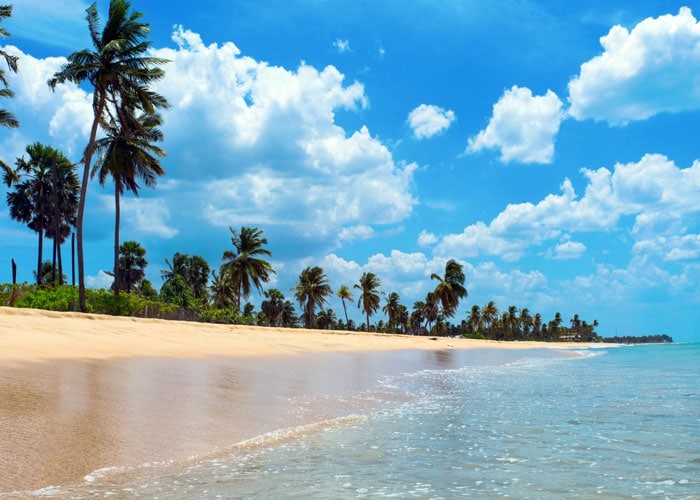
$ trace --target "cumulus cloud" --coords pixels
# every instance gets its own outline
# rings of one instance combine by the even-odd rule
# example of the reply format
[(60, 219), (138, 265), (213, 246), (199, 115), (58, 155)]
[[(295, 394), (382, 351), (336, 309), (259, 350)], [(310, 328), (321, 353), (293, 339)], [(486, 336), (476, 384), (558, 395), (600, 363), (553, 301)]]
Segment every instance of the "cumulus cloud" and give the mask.
[(215, 227), (244, 224), (261, 226), (281, 236), (327, 243), (368, 238), (374, 234), (374, 226), (399, 223), (411, 213), (416, 202), (411, 192), (415, 165), (395, 161), (389, 149), (364, 126), (350, 133), (335, 123), (335, 110), (361, 110), (369, 104), (360, 82), (346, 83), (344, 75), (331, 65), (320, 70), (302, 63), (295, 71), (243, 56), (234, 43), (205, 45), (199, 35), (178, 26), (172, 36), (178, 48), (156, 50), (153, 54), (170, 60), (164, 80), (156, 87), (174, 106), (167, 111), (164, 129), (168, 154), (167, 168), (169, 176), (188, 180), (187, 190), (199, 193), (205, 202), (196, 207), (197, 217)]
[[(681, 221), (700, 212), (700, 201), (697, 195), (700, 190), (700, 161), (685, 169), (679, 168), (664, 155), (644, 155), (640, 161), (627, 164), (617, 164), (612, 172), (604, 167), (597, 170), (581, 169), (587, 183), (583, 197), (577, 196), (570, 180), (562, 182), (560, 194), (550, 194), (536, 204), (530, 203), (511, 204), (488, 224), (480, 221), (468, 226), (460, 233), (443, 236), (434, 249), (436, 255), (465, 257), (498, 256), (507, 261), (517, 261), (532, 247), (568, 234), (593, 231), (606, 231), (616, 229), (622, 216), (634, 216), (634, 224), (629, 234), (639, 241), (648, 239), (649, 235), (686, 233)], [(583, 244), (572, 242), (557, 245), (552, 256), (572, 258), (585, 250)], [(688, 255), (686, 251), (670, 255)], [(647, 245), (637, 249), (651, 248)]]
[(646, 119), (658, 113), (700, 109), (700, 25), (688, 7), (682, 7), (677, 15), (664, 15), (657, 18), (647, 18), (630, 30), (618, 25), (613, 27), (600, 41), (604, 52), (581, 65), (580, 72), (569, 84), (570, 103), (569, 114), (579, 120), (589, 119), (602, 120), (614, 125), (620, 125), (630, 121)]
[(350, 43), (348, 40), (336, 39), (333, 44), (333, 46), (339, 54), (341, 54), (352, 51), (351, 50)]
[(61, 57), (36, 58), (10, 45), (3, 48), (6, 52), (19, 58), (19, 71), (15, 73), (10, 72), (6, 73), (10, 88), (15, 92), (15, 97), (8, 106), (16, 115), (21, 125), (17, 132), (22, 138), (17, 140), (25, 144), (51, 137), (52, 143), (70, 156), (80, 154), (87, 138), (92, 121), (92, 110), (91, 95), (75, 85), (70, 83), (59, 85), (53, 92), (46, 83), (61, 67), (67, 60)]
[(533, 96), (531, 89), (515, 86), (507, 90), (493, 107), (493, 114), (486, 128), (475, 137), (469, 139), (466, 152), (473, 153), (492, 148), (500, 150), (502, 162), (517, 161), (523, 163), (551, 163), (554, 152), (554, 141), (562, 119), (562, 102), (554, 92), (548, 90), (544, 96)]
[(419, 139), (428, 138), (441, 133), (448, 129), (455, 119), (455, 113), (451, 110), (446, 110), (438, 106), (432, 105), (421, 104), (410, 112), (408, 116), (408, 122), (412, 130), (415, 137)]
[(553, 247), (548, 254), (552, 259), (559, 260), (571, 260), (580, 258), (586, 250), (586, 247), (583, 243), (567, 240)]
[(433, 245), (439, 241), (438, 237), (434, 234), (424, 230), (420, 232), (418, 239), (418, 244), (421, 246), (429, 246)]

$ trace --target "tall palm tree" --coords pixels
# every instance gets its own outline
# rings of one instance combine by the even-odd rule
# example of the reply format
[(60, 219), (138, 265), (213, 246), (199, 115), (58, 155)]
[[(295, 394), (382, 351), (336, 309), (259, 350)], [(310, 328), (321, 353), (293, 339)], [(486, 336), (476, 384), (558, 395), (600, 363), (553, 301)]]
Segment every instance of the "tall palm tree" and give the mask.
[(247, 299), (251, 291), (251, 284), (261, 293), (263, 283), (267, 283), (275, 272), (270, 263), (259, 256), (272, 256), (271, 252), (263, 247), (269, 242), (262, 236), (264, 232), (256, 227), (252, 228), (243, 226), (238, 233), (233, 227), (228, 227), (232, 234), (231, 241), (236, 250), (225, 250), (222, 257), (224, 262), (221, 267), (229, 272), (234, 285), (237, 306), (240, 311), (241, 298)]
[(341, 299), (346, 319), (346, 330), (349, 322), (346, 305), (345, 301), (353, 302), (354, 298), (350, 289), (347, 285), (341, 285), (336, 293), (337, 296)]
[(151, 43), (145, 39), (150, 31), (150, 25), (141, 21), (142, 14), (131, 10), (131, 4), (125, 0), (110, 0), (108, 20), (102, 28), (96, 2), (87, 8), (87, 21), (93, 47), (69, 54), (66, 64), (47, 82), (52, 90), (61, 83), (72, 82), (79, 84), (87, 79), (93, 87), (93, 121), (83, 160), (84, 165), (77, 219), (77, 237), (80, 310), (86, 312), (83, 237), (83, 226), (87, 189), (98, 129), (106, 116), (124, 113), (135, 114), (137, 109), (150, 114), (168, 105), (166, 99), (150, 89), (150, 85), (164, 76), (164, 72), (159, 66), (166, 64), (166, 60), (146, 55)]
[[(15, 128), (19, 126), (19, 122), (12, 113), (4, 109), (0, 109), (0, 126)], [(18, 68), (17, 64), (18, 58), (9, 54), (3, 50), (0, 50), (0, 57), (4, 59), (10, 72), (16, 73)], [(0, 82), (4, 86), (0, 90), (0, 97), (6, 97), (11, 98), (14, 94), (10, 89), (4, 70), (0, 67)], [(0, 5), (0, 21), (10, 18), (12, 15), (12, 5)], [(11, 167), (0, 158), (0, 167), (8, 174), (12, 171)], [(9, 32), (0, 26), (0, 37), (4, 38), (10, 36)]]
[(13, 189), (7, 193), (7, 201), (12, 219), (25, 223), (38, 234), (37, 281), (40, 285), (42, 278), (43, 239), (46, 234), (59, 244), (65, 237), (74, 221), (77, 198), (78, 181), (74, 169), (74, 165), (59, 151), (38, 142), (26, 147), (28, 158), (17, 158), (16, 169), (5, 173), (4, 180)]
[(534, 321), (532, 317), (528, 308), (523, 308), (520, 313), (520, 321), (522, 328), (523, 337), (527, 339), (530, 335), (530, 328), (533, 327)]
[(317, 306), (321, 306), (326, 303), (326, 297), (332, 294), (332, 290), (329, 281), (322, 268), (317, 267), (306, 267), (300, 274), (298, 283), (292, 289), (295, 293), (295, 298), (304, 312), (304, 322), (307, 329), (313, 327), (314, 314)]
[(445, 317), (454, 317), (460, 300), (467, 297), (468, 292), (464, 286), (465, 276), (463, 272), (463, 266), (451, 258), (446, 264), (444, 278), (434, 273), (431, 275), (431, 279), (436, 279), (438, 282), (434, 291), (436, 297), (442, 307), (442, 312)]
[(93, 177), (98, 174), (99, 184), (104, 186), (108, 177), (114, 181), (115, 205), (114, 272), (115, 279), (114, 294), (119, 295), (121, 274), (117, 272), (119, 264), (120, 236), (120, 197), (128, 190), (138, 197), (139, 185), (137, 180), (142, 180), (147, 187), (155, 186), (157, 177), (164, 174), (159, 158), (165, 156), (165, 151), (152, 143), (162, 141), (163, 135), (158, 127), (163, 123), (159, 114), (140, 113), (137, 117), (126, 111), (118, 114), (119, 122), (113, 118), (108, 122), (102, 121), (106, 136), (96, 141), (95, 151), (100, 155), (92, 172)]
[(354, 288), (360, 290), (360, 296), (358, 300), (358, 306), (366, 314), (367, 326), (367, 331), (370, 332), (370, 317), (379, 309), (380, 303), (380, 294), (379, 287), (382, 285), (380, 280), (374, 273), (368, 272), (364, 272), (361, 277), (358, 284), (354, 284)]
[(409, 321), (413, 335), (417, 332), (420, 334), (425, 316), (424, 314), (425, 310), (425, 302), (421, 301), (416, 301), (413, 305)]
[(395, 332), (401, 321), (400, 317), (401, 307), (399, 294), (396, 292), (391, 292), (386, 299), (386, 303), (382, 310), (388, 316), (387, 329), (392, 332)]

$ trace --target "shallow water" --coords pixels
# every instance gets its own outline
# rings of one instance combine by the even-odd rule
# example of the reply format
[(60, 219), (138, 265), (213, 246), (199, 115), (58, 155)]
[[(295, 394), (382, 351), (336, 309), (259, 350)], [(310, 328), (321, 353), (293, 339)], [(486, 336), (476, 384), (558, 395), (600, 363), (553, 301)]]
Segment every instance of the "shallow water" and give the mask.
[(404, 371), (383, 377), (378, 385), (346, 392), (341, 399), (324, 390), (303, 398), (291, 398), (298, 411), (305, 413), (314, 408), (344, 410), (319, 424), (307, 424), (269, 433), (208, 455), (185, 460), (126, 469), (99, 471), (74, 487), (51, 488), (40, 492), (54, 496), (102, 497), (106, 495), (169, 498), (343, 498), (366, 497), (437, 498), (510, 496), (520, 498), (700, 498), (700, 350), (698, 345), (663, 345), (583, 351), (583, 358), (563, 358), (542, 350), (519, 352), (504, 365), (478, 363), (458, 353), (449, 354), (449, 361), (435, 359), (431, 369), (415, 371), (407, 364)]

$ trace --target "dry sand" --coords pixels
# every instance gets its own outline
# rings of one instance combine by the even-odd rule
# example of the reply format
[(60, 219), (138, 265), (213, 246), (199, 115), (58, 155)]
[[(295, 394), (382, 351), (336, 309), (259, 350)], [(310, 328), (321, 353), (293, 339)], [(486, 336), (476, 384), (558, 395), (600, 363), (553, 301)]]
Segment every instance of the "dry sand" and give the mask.
[[(231, 445), (264, 433), (363, 412), (368, 400), (351, 396), (366, 391), (378, 391), (377, 382), (382, 376), (429, 368), (451, 368), (470, 364), (499, 364), (521, 355), (516, 349), (545, 348), (541, 342), (501, 342), (405, 336), (233, 326), (0, 308), (0, 493), (32, 490), (50, 485), (79, 484), (88, 473), (104, 467), (133, 466), (147, 462), (182, 460), (195, 455), (231, 452)], [(554, 344), (558, 347), (586, 347), (580, 344)]]
[[(193, 358), (211, 356), (251, 356), (330, 352), (387, 351), (406, 349), (486, 348), (491, 347), (502, 349), (525, 349), (547, 347), (543, 342), (501, 342), (486, 340), (439, 338), (433, 340), (429, 337), (261, 327), (211, 324), (58, 312), (0, 307), (0, 360), (99, 359), (141, 356), (157, 356)], [(548, 345), (559, 348), (571, 347), (582, 348), (586, 346), (579, 343), (557, 343)]]

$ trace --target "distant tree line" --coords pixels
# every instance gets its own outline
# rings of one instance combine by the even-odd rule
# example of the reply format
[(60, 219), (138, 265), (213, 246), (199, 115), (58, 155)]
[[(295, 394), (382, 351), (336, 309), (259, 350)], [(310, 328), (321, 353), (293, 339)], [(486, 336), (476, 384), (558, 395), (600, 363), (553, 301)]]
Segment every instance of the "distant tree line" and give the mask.
[(665, 334), (659, 334), (655, 335), (631, 336), (616, 336), (607, 338), (603, 338), (603, 342), (625, 344), (635, 344), (658, 343), (673, 343), (673, 338)]

